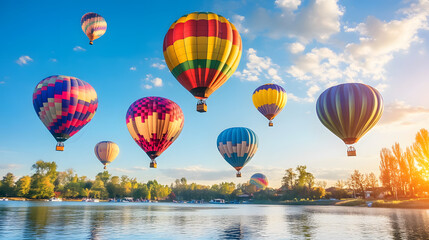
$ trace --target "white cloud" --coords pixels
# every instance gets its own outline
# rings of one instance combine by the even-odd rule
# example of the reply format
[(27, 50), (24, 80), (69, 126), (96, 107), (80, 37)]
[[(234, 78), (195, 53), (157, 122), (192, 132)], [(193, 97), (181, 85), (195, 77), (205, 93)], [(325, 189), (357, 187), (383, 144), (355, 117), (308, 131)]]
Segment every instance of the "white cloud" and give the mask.
[(140, 167), (136, 166), (131, 169), (133, 169), (137, 170), (142, 171), (148, 170), (148, 168), (144, 167)]
[(294, 54), (296, 54), (304, 51), (305, 50), (305, 46), (302, 44), (298, 42), (296, 42), (289, 45), (289, 51)]
[(417, 4), (413, 4), (410, 8), (400, 11), (406, 14), (402, 19), (385, 22), (373, 17), (368, 17), (364, 23), (357, 24), (357, 27), (344, 27), (345, 32), (352, 32), (357, 33), (359, 38), (357, 42), (348, 44), (341, 50), (336, 53), (327, 47), (318, 47), (314, 48), (309, 52), (299, 55), (293, 59), (293, 64), (287, 69), (287, 73), (291, 76), (296, 79), (305, 81), (307, 86), (320, 85), (318, 86), (328, 87), (338, 83), (347, 82), (367, 82), (375, 81), (374, 85), (380, 92), (389, 87), (386, 76), (386, 66), (393, 59), (395, 54), (402, 53), (406, 53), (412, 44), (420, 41), (418, 34), (419, 31), (428, 29), (427, 18), (429, 14), (429, 4), (427, 0), (422, 0)]
[(298, 97), (292, 93), (288, 93), (287, 95), (290, 100), (298, 102), (314, 102), (315, 100), (315, 94), (319, 92), (320, 91), (320, 87), (316, 85), (311, 85), (313, 86), (310, 86), (306, 93), (306, 97), (302, 98)]
[(249, 33), (249, 29), (245, 27), (244, 26), (243, 24), (245, 20), (245, 17), (240, 15), (235, 14), (234, 16), (233, 14), (232, 21), (233, 25), (236, 27), (237, 31), (241, 34), (247, 34)]
[(132, 66), (132, 68), (131, 66), (129, 70), (134, 71), (136, 71), (136, 67), (134, 66)]
[(163, 82), (161, 78), (155, 77), (157, 78), (155, 78), (152, 80), (151, 81), (155, 87), (161, 87), (163, 86)]
[(73, 51), (86, 51), (86, 49), (85, 49), (80, 46), (77, 46), (73, 48)]
[(152, 66), (150, 67), (156, 68), (161, 70), (165, 68), (167, 66), (165, 64), (159, 63), (154, 63), (150, 65)]
[(50, 61), (53, 62), (57, 62), (57, 59), (53, 58), (51, 58)]
[(15, 62), (18, 64), (22, 66), (23, 65), (25, 65), (29, 63), (29, 62), (33, 62), (33, 59), (31, 57), (27, 56), (22, 56)]
[(247, 61), (245, 69), (241, 71), (237, 71), (233, 74), (244, 81), (259, 81), (261, 76), (268, 80), (271, 80), (272, 82), (283, 83), (283, 81), (278, 73), (279, 66), (272, 62), (271, 58), (267, 57), (261, 57), (257, 56), (257, 51), (250, 47), (247, 51)]
[(150, 74), (147, 74), (145, 78), (143, 79), (142, 80), (142, 84), (141, 86), (145, 89), (152, 89), (154, 87), (162, 87), (163, 85), (163, 81), (162, 79), (158, 77), (154, 77)]
[(293, 37), (297, 38), (304, 42), (308, 42), (314, 39), (320, 41), (326, 41), (332, 35), (340, 31), (340, 19), (344, 12), (344, 10), (338, 4), (338, 0), (311, 0), (305, 5), (301, 5), (301, 1), (297, 0), (278, 0), (274, 3), (281, 9), (281, 13), (271, 12), (263, 8), (259, 8), (252, 17), (249, 22), (254, 29), (250, 29), (252, 30), (264, 32), (268, 31), (268, 36), (272, 38)]
[(411, 106), (406, 104), (405, 102), (396, 100), (395, 102), (386, 105), (382, 116), (379, 123), (381, 125), (393, 124), (406, 125), (410, 124), (412, 122), (416, 122), (412, 119), (416, 118), (421, 119), (429, 119), (429, 108), (421, 106)]
[(22, 165), (14, 164), (0, 164), (0, 169), (9, 170), (18, 169), (22, 167)]
[(110, 168), (110, 170), (111, 170), (123, 173), (131, 173), (135, 171), (133, 171), (128, 169), (120, 168)]

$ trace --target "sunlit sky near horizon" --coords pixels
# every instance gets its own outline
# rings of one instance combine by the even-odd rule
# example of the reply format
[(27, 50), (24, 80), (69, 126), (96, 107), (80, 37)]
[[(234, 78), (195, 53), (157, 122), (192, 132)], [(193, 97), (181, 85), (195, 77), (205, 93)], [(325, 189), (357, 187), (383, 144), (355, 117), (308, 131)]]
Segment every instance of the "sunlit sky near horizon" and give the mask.
[[(6, 1), (0, 1), (0, 44), (2, 48), (0, 56), (0, 177), (11, 171), (17, 176), (32, 175), (31, 165), (38, 160), (55, 161), (60, 171), (72, 168), (79, 174), (91, 178), (104, 169), (93, 153), (94, 144), (107, 139), (116, 142), (120, 148), (120, 156), (107, 168), (112, 175), (136, 177), (140, 181), (155, 179), (160, 183), (169, 184), (178, 178), (186, 177), (190, 183), (211, 184), (229, 181), (240, 183), (247, 182), (252, 174), (258, 172), (266, 174), (272, 187), (279, 187), (285, 169), (305, 165), (320, 180), (324, 180), (331, 184), (338, 179), (346, 179), (355, 168), (365, 173), (374, 172), (379, 175), (379, 151), (397, 142), (404, 148), (412, 143), (418, 130), (429, 127), (429, 34), (428, 30), (429, 0), (412, 1), (374, 0), (288, 0), (266, 1), (251, 0), (233, 1), (90, 1)], [(171, 24), (181, 16), (196, 11), (211, 11), (228, 18), (239, 30), (243, 43), (243, 54), (237, 72), (207, 100), (209, 112), (202, 114), (195, 111), (196, 99), (177, 82), (166, 66), (162, 51), (164, 36)], [(36, 84), (46, 77), (57, 74), (77, 77), (91, 84), (97, 92), (99, 102), (98, 109), (92, 121), (65, 143), (65, 152), (56, 152), (54, 139), (36, 115), (32, 103), (32, 94)], [(347, 158), (345, 144), (319, 122), (315, 110), (315, 102), (324, 89), (343, 82), (362, 82), (377, 88), (383, 95), (385, 107), (382, 119), (357, 145), (357, 157)], [(185, 122), (181, 136), (157, 159), (158, 169), (149, 169), (149, 159), (131, 137), (125, 125), (125, 113), (132, 102), (146, 96), (162, 96), (174, 101), (184, 110)], [(260, 146), (254, 157), (242, 170), (243, 178), (236, 178), (234, 169), (223, 160), (216, 147), (216, 138), (223, 129), (237, 126), (249, 127), (259, 136)], [(267, 127), (267, 120), (254, 108), (251, 95), (258, 86), (271, 82), (281, 85), (288, 92), (288, 101), (285, 108), (275, 119), (273, 128)], [(107, 20), (107, 33), (90, 46), (80, 26), (80, 19), (86, 12), (97, 12)]]

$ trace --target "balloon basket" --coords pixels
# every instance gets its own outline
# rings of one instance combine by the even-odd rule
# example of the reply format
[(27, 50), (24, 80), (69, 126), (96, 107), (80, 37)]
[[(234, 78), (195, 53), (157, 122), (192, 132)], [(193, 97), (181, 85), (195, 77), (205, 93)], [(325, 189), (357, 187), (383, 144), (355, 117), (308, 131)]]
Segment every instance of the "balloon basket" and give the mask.
[(107, 169), (107, 166), (104, 166), (104, 169)]
[(93, 45), (93, 41), (90, 41), (89, 44), (92, 45)]
[(269, 127), (273, 127), (273, 122), (270, 120), (268, 125)]
[(64, 143), (62, 142), (58, 142), (56, 146), (56, 151), (64, 151)]
[(199, 102), (197, 105), (197, 111), (201, 113), (206, 112), (207, 112), (207, 104), (204, 102)]
[(241, 177), (241, 172), (237, 172), (236, 177), (238, 177), (236, 178)]
[(150, 168), (157, 168), (157, 163), (155, 162), (151, 162), (150, 164)]
[(348, 157), (352, 156), (356, 156), (356, 150), (353, 146), (349, 146), (347, 150), (347, 156), (350, 156)]

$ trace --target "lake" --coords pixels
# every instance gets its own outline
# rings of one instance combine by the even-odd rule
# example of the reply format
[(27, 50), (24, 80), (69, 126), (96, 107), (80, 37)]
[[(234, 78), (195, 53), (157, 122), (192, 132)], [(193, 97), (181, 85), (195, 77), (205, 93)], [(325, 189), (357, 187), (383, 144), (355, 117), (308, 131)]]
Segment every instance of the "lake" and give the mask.
[(322, 206), (251, 205), (247, 204), (230, 204), (222, 205), (200, 204), (158, 203), (96, 203), (74, 202), (10, 202), (0, 202), (0, 239), (155, 239), (312, 239), (429, 239), (429, 210), (391, 209), (351, 207)]

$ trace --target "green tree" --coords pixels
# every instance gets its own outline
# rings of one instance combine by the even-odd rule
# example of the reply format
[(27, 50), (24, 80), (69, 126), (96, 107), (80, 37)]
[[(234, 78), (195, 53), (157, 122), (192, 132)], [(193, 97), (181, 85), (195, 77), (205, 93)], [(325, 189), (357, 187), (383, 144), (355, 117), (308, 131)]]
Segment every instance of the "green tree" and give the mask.
[(11, 173), (10, 172), (6, 174), (1, 181), (0, 194), (0, 196), (16, 196), (15, 189), (15, 176)]
[(23, 176), (25, 177), (22, 177), (17, 181), (16, 186), (17, 196), (22, 197), (27, 197), (30, 190), (31, 184), (31, 177), (27, 176)]

